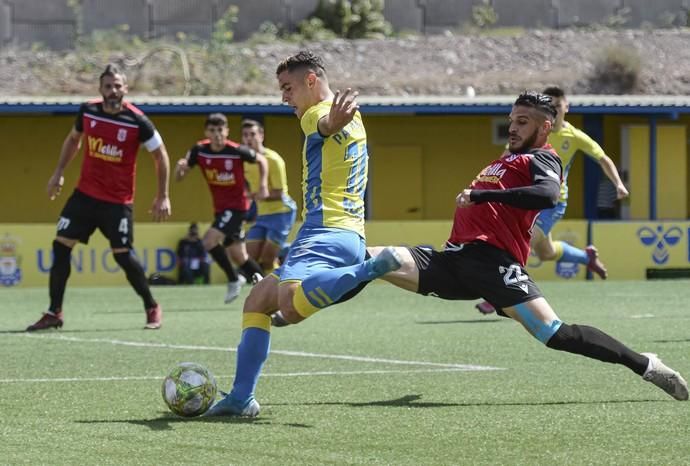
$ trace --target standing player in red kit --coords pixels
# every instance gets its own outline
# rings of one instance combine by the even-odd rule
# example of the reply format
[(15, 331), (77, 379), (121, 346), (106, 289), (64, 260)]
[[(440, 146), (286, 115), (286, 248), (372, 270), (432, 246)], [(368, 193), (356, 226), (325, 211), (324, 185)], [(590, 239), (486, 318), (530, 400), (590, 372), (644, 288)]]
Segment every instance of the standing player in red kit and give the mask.
[[(559, 199), (562, 170), (560, 158), (546, 142), (557, 113), (549, 96), (530, 92), (518, 96), (509, 117), (509, 150), (479, 173), (468, 189), (463, 190), (456, 198), (457, 205), (451, 235), (442, 252), (424, 248), (395, 248), (402, 259), (402, 268), (384, 275), (383, 279), (409, 291), (451, 300), (468, 300), (482, 298), (494, 304), (498, 313), (519, 322), (533, 336), (549, 348), (581, 355), (605, 362), (624, 365), (678, 400), (688, 400), (687, 384), (680, 374), (667, 366), (654, 354), (636, 352), (595, 327), (563, 323), (523, 268), (529, 256), (531, 232), (539, 210), (553, 208)], [(367, 248), (374, 257), (384, 248)]]
[(225, 303), (233, 302), (239, 295), (242, 283), (227, 256), (224, 246), (229, 245), (231, 255), (236, 260), (244, 276), (252, 278), (255, 274), (262, 276), (262, 269), (247, 253), (244, 238), (243, 226), (250, 207), (250, 199), (247, 193), (243, 162), (255, 163), (259, 164), (259, 185), (255, 199), (260, 200), (268, 198), (268, 171), (266, 158), (249, 147), (232, 141), (228, 139), (229, 130), (227, 119), (223, 114), (215, 113), (208, 116), (205, 123), (205, 133), (206, 139), (199, 141), (187, 152), (186, 156), (178, 161), (175, 168), (175, 178), (179, 181), (187, 174), (189, 169), (198, 165), (203, 174), (211, 193), (215, 216), (214, 222), (204, 235), (203, 240), (204, 249), (209, 252), (213, 259), (226, 274), (228, 281)]
[(76, 156), (83, 138), (85, 142), (84, 158), (77, 187), (60, 214), (57, 226), (57, 234), (52, 246), (53, 258), (49, 281), (50, 303), (48, 309), (38, 321), (25, 330), (32, 331), (63, 327), (63, 298), (71, 267), (71, 251), (78, 241), (86, 243), (97, 227), (109, 241), (115, 261), (125, 272), (127, 279), (144, 303), (147, 329), (159, 329), (162, 321), (162, 309), (152, 296), (142, 266), (131, 253), (133, 238), (133, 208), (136, 158), (141, 143), (153, 156), (156, 168), (158, 186), (157, 193), (150, 211), (155, 221), (165, 220), (172, 213), (168, 191), (169, 179), (169, 158), (160, 135), (149, 119), (137, 108), (123, 99), (127, 91), (126, 75), (110, 63), (100, 76), (99, 91), (103, 98), (82, 104), (73, 127), (64, 141), (57, 167), (46, 187), (51, 201), (59, 195), (64, 182), (63, 171)]

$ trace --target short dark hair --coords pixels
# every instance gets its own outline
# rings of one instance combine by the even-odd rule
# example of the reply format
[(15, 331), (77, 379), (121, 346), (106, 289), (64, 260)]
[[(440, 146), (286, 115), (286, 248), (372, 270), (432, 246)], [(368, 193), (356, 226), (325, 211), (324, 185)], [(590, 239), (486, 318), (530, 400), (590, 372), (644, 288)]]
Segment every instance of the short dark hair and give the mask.
[(295, 70), (305, 68), (313, 72), (319, 77), (325, 77), (325, 67), (321, 58), (309, 50), (301, 51), (294, 55), (288, 57), (279, 63), (276, 72), (276, 76), (285, 71), (291, 72)]
[(545, 95), (550, 96), (556, 98), (560, 98), (565, 97), (565, 93), (563, 89), (559, 87), (555, 86), (552, 86), (545, 88), (542, 93)]
[(242, 129), (246, 128), (250, 128), (255, 126), (259, 128), (262, 132), (264, 129), (263, 124), (256, 120), (250, 119), (243, 119), (241, 123), (241, 127)]
[(551, 96), (531, 91), (526, 91), (519, 95), (514, 104), (516, 106), (523, 106), (536, 109), (538, 111), (548, 118), (552, 123), (557, 115), (557, 111), (553, 104)]
[(228, 127), (228, 121), (225, 115), (221, 113), (213, 113), (208, 115), (205, 122), (205, 127), (210, 126), (223, 126)]
[(121, 76), (124, 82), (126, 82), (126, 75), (121, 71), (117, 65), (113, 63), (109, 63), (99, 77), (99, 83), (102, 83), (102, 81), (105, 76), (109, 76), (113, 77), (117, 75)]

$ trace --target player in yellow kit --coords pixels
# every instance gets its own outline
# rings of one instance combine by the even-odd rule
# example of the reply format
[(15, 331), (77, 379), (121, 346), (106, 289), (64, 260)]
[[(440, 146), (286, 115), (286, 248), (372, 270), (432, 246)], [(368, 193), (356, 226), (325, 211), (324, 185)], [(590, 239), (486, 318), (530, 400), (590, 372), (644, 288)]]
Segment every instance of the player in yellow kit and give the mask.
[[(252, 258), (259, 263), (263, 270), (265, 275), (273, 271), (276, 266), (276, 260), (285, 243), (291, 229), (295, 221), (296, 207), (294, 200), (288, 195), (287, 177), (285, 163), (279, 153), (264, 146), (264, 127), (259, 121), (244, 119), (241, 126), (242, 136), (242, 143), (250, 147), (259, 153), (264, 155), (268, 163), (268, 182), (269, 194), (267, 198), (255, 202), (257, 213), (256, 221), (247, 234), (247, 251)], [(258, 186), (259, 178), (258, 170), (252, 165), (245, 165), (245, 176), (251, 190)]]
[(365, 260), (364, 221), (364, 193), (367, 181), (368, 161), (366, 134), (356, 101), (357, 93), (349, 89), (342, 93), (331, 91), (322, 58), (303, 50), (279, 63), (276, 73), (283, 101), (294, 108), (304, 134), (303, 161), (303, 223), (283, 265), (255, 285), (245, 302), (240, 343), (237, 350), (237, 362), (232, 391), (208, 410), (206, 416), (257, 416), (260, 408), (253, 395), (263, 364), (268, 357), (270, 342), (271, 314), (280, 309), (284, 318), (291, 324), (300, 322), (320, 310), (337, 302), (341, 297), (361, 283), (372, 280), (400, 267), (399, 257), (393, 248), (386, 248), (374, 259)]
[[(598, 257), (598, 251), (593, 245), (587, 246), (584, 250), (575, 247), (563, 241), (554, 241), (551, 234), (552, 229), (556, 222), (562, 218), (566, 210), (568, 194), (567, 177), (577, 153), (581, 152), (596, 160), (600, 165), (604, 173), (615, 186), (618, 200), (622, 199), (630, 195), (619, 176), (618, 171), (614, 163), (605, 153), (599, 144), (582, 131), (565, 121), (565, 116), (568, 112), (569, 105), (563, 90), (557, 87), (550, 87), (544, 90), (543, 94), (550, 96), (558, 113), (548, 140), (561, 159), (563, 167), (563, 181), (561, 185), (561, 194), (558, 204), (553, 208), (541, 211), (537, 217), (531, 243), (531, 248), (541, 261), (553, 261), (575, 263), (586, 265), (588, 269), (597, 274), (603, 279), (607, 279), (607, 272), (605, 267)], [(494, 312), (494, 307), (484, 300), (475, 306), (479, 311), (486, 314)]]

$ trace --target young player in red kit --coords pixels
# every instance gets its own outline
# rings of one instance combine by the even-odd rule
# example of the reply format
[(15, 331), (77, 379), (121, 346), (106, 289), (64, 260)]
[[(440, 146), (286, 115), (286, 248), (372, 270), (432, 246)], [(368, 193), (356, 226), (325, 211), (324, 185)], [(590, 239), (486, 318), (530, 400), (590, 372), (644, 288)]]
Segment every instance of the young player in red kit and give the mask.
[(226, 116), (217, 112), (208, 116), (205, 123), (205, 139), (197, 142), (176, 165), (175, 172), (176, 180), (181, 181), (191, 168), (198, 165), (202, 172), (212, 195), (215, 218), (214, 222), (204, 235), (203, 240), (204, 247), (227, 276), (228, 282), (225, 302), (230, 303), (239, 296), (242, 283), (227, 256), (224, 246), (228, 245), (232, 256), (239, 259), (239, 267), (245, 277), (252, 277), (256, 274), (262, 275), (262, 268), (248, 256), (244, 242), (243, 225), (250, 207), (250, 200), (247, 194), (243, 162), (255, 163), (259, 164), (259, 184), (256, 196), (257, 201), (268, 197), (267, 164), (265, 157), (247, 146), (240, 145), (228, 139), (229, 130)]
[(63, 171), (75, 157), (83, 139), (85, 143), (84, 158), (77, 187), (60, 214), (57, 226), (57, 235), (53, 243), (53, 262), (49, 277), (50, 304), (46, 313), (26, 330), (31, 331), (63, 327), (63, 298), (71, 267), (71, 251), (78, 241), (86, 243), (97, 227), (109, 241), (115, 261), (125, 272), (127, 279), (144, 303), (147, 329), (159, 329), (162, 321), (162, 310), (151, 294), (143, 269), (131, 252), (133, 237), (132, 209), (137, 152), (141, 143), (152, 154), (156, 165), (158, 188), (151, 210), (154, 221), (163, 221), (170, 215), (171, 209), (168, 192), (169, 174), (169, 159), (161, 137), (149, 119), (137, 108), (123, 99), (127, 91), (126, 77), (115, 65), (109, 64), (101, 75), (99, 90), (103, 98), (82, 104), (74, 125), (63, 144), (57, 168), (48, 183), (47, 191), (51, 201), (59, 195), (64, 182)]
[[(549, 348), (581, 355), (606, 362), (624, 365), (678, 400), (688, 400), (687, 384), (680, 374), (667, 366), (654, 354), (635, 352), (602, 331), (586, 325), (570, 325), (561, 321), (524, 269), (530, 250), (531, 230), (539, 210), (552, 208), (559, 199), (562, 171), (561, 160), (546, 142), (557, 113), (549, 96), (530, 92), (520, 95), (515, 102), (509, 118), (509, 151), (480, 172), (468, 189), (463, 190), (456, 198), (457, 205), (451, 235), (443, 252), (424, 248), (395, 248), (402, 260), (402, 268), (384, 275), (383, 279), (409, 291), (451, 300), (468, 300), (483, 298), (496, 306), (497, 312), (518, 322), (533, 336)], [(374, 257), (384, 248), (367, 248)]]

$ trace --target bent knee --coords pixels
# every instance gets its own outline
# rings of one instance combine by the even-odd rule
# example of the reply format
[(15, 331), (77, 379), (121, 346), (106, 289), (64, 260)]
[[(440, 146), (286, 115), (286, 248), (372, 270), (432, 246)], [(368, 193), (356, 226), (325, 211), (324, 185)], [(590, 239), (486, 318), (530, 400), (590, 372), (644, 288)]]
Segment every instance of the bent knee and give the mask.
[(291, 324), (297, 324), (306, 319), (294, 309), (289, 310), (285, 309), (281, 309), (280, 311), (284, 319)]
[(53, 240), (71, 249), (78, 243), (78, 240), (76, 239), (67, 238), (62, 236), (56, 236)]
[(271, 277), (267, 277), (252, 288), (244, 303), (243, 312), (250, 312), (271, 313), (278, 309), (278, 305), (277, 292), (269, 286), (268, 282), (264, 284), (267, 279), (269, 282)]

